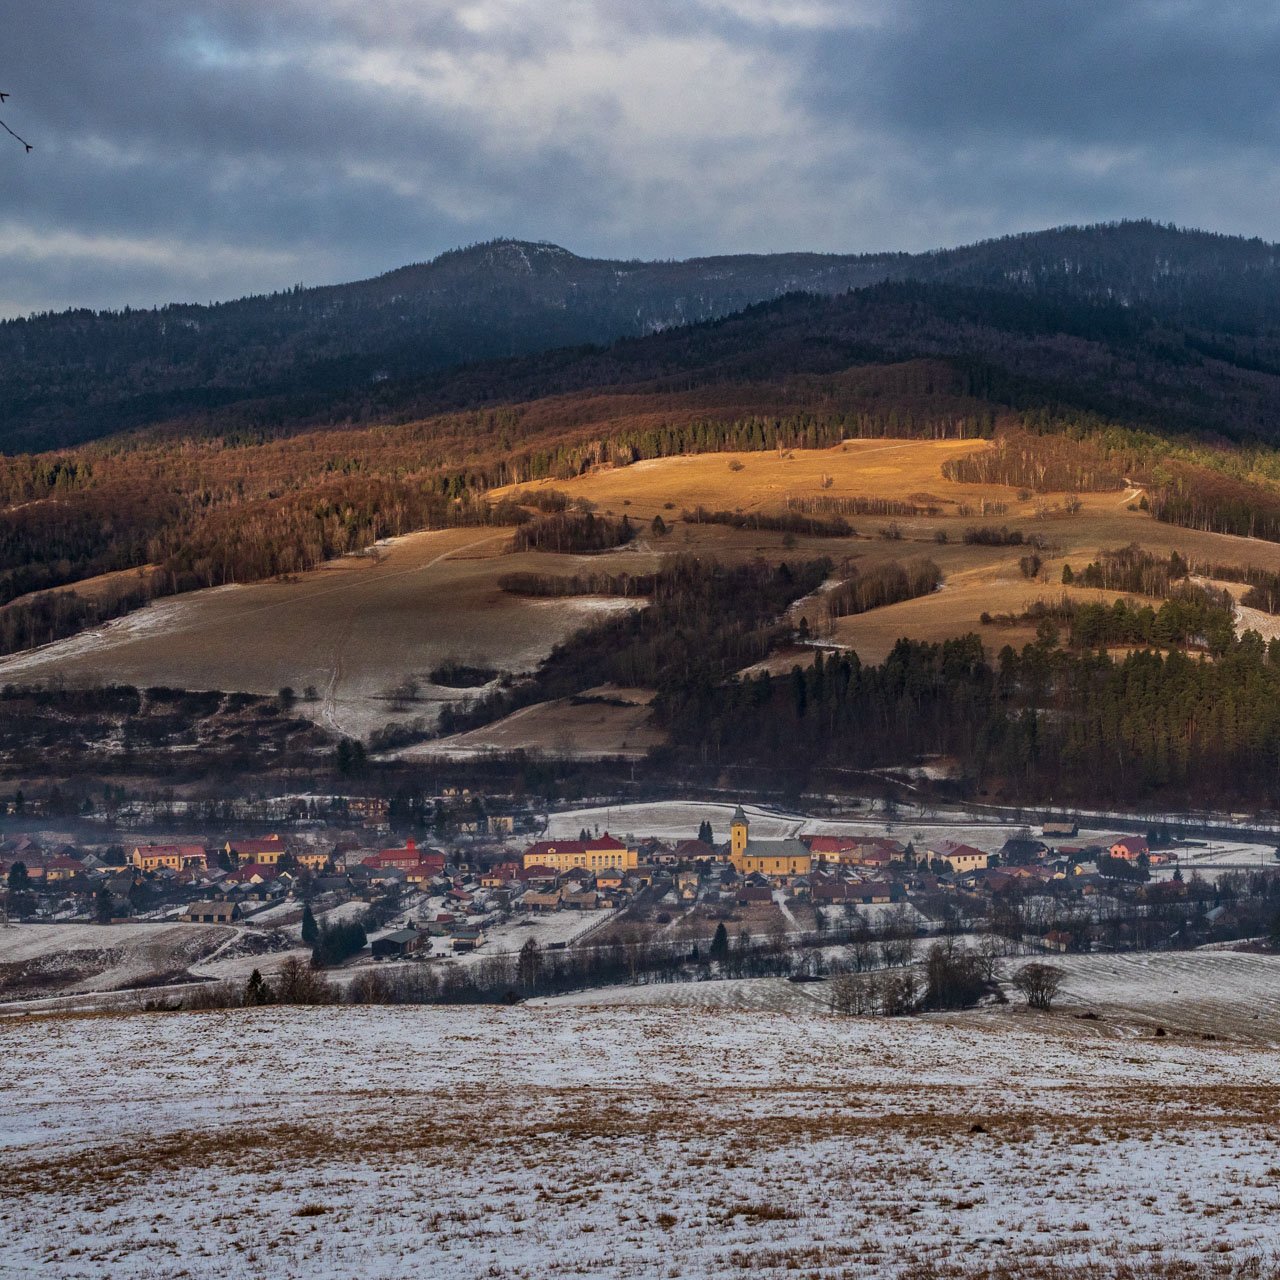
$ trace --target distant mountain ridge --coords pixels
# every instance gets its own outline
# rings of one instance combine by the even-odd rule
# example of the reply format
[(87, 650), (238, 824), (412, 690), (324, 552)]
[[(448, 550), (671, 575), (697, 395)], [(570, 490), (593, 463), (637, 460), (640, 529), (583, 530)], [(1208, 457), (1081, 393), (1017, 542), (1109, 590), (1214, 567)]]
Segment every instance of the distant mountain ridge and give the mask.
[[(928, 253), (739, 255), (661, 262), (588, 259), (551, 244), (501, 240), (457, 250), (368, 280), (290, 291), (207, 306), (176, 304), (150, 311), (65, 312), (0, 323), (0, 450), (11, 452), (74, 443), (153, 423), (217, 414), (228, 406), (251, 404), (262, 428), (286, 428), (295, 417), (314, 419), (332, 404), (339, 419), (372, 420), (392, 412), (443, 370), (564, 348), (598, 346), (727, 316), (794, 292), (835, 296), (893, 281), (959, 287), (1043, 301), (1140, 310), (1159, 325), (1197, 332), (1200, 353), (1269, 373), (1272, 341), (1280, 331), (1280, 247), (1262, 241), (1130, 222), (1042, 231)], [(454, 388), (474, 386), (475, 401), (491, 399), (482, 377), (454, 378)]]

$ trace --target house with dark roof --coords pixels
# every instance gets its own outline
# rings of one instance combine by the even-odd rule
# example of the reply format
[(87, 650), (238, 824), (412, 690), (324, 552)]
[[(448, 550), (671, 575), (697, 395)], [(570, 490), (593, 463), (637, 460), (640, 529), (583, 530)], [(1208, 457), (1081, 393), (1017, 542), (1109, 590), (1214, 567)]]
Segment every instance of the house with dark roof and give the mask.
[(681, 862), (710, 862), (723, 860), (724, 854), (711, 845), (699, 839), (687, 839), (679, 842), (675, 847), (673, 860)]
[(1048, 846), (1041, 841), (1028, 838), (1015, 837), (1006, 841), (998, 852), (1001, 864), (1008, 866), (1026, 865), (1041, 859), (1049, 853)]
[(186, 911), (180, 918), (183, 922), (227, 925), (233, 923), (241, 918), (241, 912), (238, 903), (226, 901), (207, 901), (190, 903)]
[(900, 900), (903, 895), (899, 887), (890, 882), (879, 882), (870, 881), (849, 885), (847, 898), (861, 904), (882, 904)]
[(426, 950), (430, 950), (431, 942), (428, 934), (410, 926), (373, 940), (370, 945), (371, 953), (375, 959), (402, 958)]

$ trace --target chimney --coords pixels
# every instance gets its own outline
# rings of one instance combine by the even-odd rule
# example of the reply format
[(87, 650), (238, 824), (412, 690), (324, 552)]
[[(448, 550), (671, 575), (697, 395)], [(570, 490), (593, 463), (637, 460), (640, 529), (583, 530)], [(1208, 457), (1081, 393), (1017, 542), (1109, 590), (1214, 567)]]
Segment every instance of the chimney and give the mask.
[(406, 842), (406, 848), (411, 853), (416, 851), (416, 844), (413, 837), (409, 837)]

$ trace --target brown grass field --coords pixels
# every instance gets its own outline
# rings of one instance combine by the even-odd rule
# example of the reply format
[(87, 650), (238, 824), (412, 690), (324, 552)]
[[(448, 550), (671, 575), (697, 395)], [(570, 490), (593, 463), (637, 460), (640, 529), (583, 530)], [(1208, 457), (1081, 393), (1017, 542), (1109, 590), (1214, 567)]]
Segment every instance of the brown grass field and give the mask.
[[(1130, 509), (1139, 491), (1080, 495), (1080, 513), (1065, 514), (1066, 493), (1020, 498), (1016, 487), (959, 484), (942, 478), (941, 466), (946, 459), (989, 447), (984, 441), (851, 441), (830, 450), (705, 455), (652, 461), (524, 489), (551, 488), (595, 502), (601, 510), (645, 521), (660, 513), (667, 520), (699, 504), (713, 510), (781, 512), (789, 498), (867, 496), (941, 506), (939, 517), (851, 517), (858, 539), (786, 538), (782, 534), (730, 530), (722, 526), (678, 526), (669, 537), (674, 549), (710, 549), (727, 558), (759, 554), (771, 559), (811, 554), (853, 558), (859, 567), (922, 556), (935, 560), (946, 577), (943, 589), (933, 595), (836, 621), (830, 637), (868, 662), (880, 662), (900, 637), (937, 641), (974, 630), (993, 652), (1008, 643), (1018, 647), (1035, 637), (1031, 627), (982, 626), (980, 614), (1020, 613), (1036, 599), (1059, 597), (1063, 563), (1080, 569), (1102, 550), (1137, 543), (1162, 556), (1176, 549), (1187, 558), (1280, 571), (1280, 544), (1202, 532), (1159, 523), (1144, 512)], [(1045, 538), (1049, 546), (1039, 579), (1027, 580), (1018, 565), (1027, 548), (968, 545), (962, 541), (966, 527), (1000, 525)], [(800, 602), (792, 612), (816, 627), (821, 609), (812, 600)], [(1068, 588), (1079, 599), (1113, 600), (1118, 593)], [(770, 666), (787, 669), (797, 660), (793, 653), (774, 659)], [(1005, 505), (1005, 513), (981, 515), (982, 502)], [(890, 541), (880, 534), (895, 525), (900, 536)], [(940, 545), (935, 534), (944, 530), (949, 541)]]
[[(300, 694), (311, 684), (320, 699), (299, 706), (328, 726), (356, 736), (391, 722), (433, 717), (438, 706), (459, 696), (459, 691), (430, 685), (430, 671), (449, 658), (506, 672), (530, 670), (555, 644), (613, 604), (602, 600), (532, 600), (506, 594), (496, 586), (499, 573), (537, 566), (546, 556), (501, 554), (510, 532), (481, 527), (409, 535), (379, 549), (378, 554), (349, 556), (291, 580), (212, 589), (163, 600), (94, 632), (0, 660), (0, 681), (26, 682), (58, 677), (76, 685), (109, 682), (273, 693), (287, 684)], [(644, 570), (653, 568), (654, 558), (636, 550), (590, 559), (592, 567), (604, 560)], [(418, 701), (397, 702), (391, 692), (407, 680), (421, 686)], [(553, 557), (572, 566), (578, 557)]]
[[(860, 566), (927, 555), (939, 564), (947, 581), (937, 594), (836, 621), (829, 637), (874, 663), (902, 636), (933, 640), (977, 630), (991, 650), (1031, 639), (1030, 629), (980, 625), (981, 613), (1020, 613), (1032, 600), (1059, 596), (1062, 563), (1081, 568), (1101, 550), (1136, 542), (1164, 555), (1175, 548), (1191, 559), (1280, 570), (1280, 545), (1162, 525), (1130, 507), (1138, 491), (1083, 495), (1080, 513), (1067, 516), (1062, 493), (1032, 500), (1007, 487), (955, 484), (940, 475), (945, 459), (990, 446), (980, 441), (851, 441), (829, 450), (703, 455), (650, 461), (521, 489), (554, 488), (641, 523), (642, 535), (628, 548), (598, 555), (504, 554), (509, 531), (484, 528), (413, 534), (290, 580), (221, 588), (165, 600), (89, 634), (0, 660), (0, 681), (24, 682), (58, 678), (77, 685), (111, 681), (271, 693), (288, 684), (299, 693), (314, 685), (319, 697), (300, 706), (328, 727), (360, 736), (386, 724), (433, 720), (439, 706), (460, 694), (430, 684), (430, 671), (448, 658), (511, 672), (529, 671), (558, 642), (608, 609), (635, 603), (597, 599), (531, 600), (505, 594), (496, 586), (500, 574), (529, 568), (544, 572), (649, 571), (669, 554), (710, 554), (730, 561), (826, 556)], [(587, 754), (641, 752), (649, 742), (638, 709), (597, 705), (530, 708), (514, 720), (442, 747), (464, 754), (516, 747), (554, 751), (574, 740)], [(851, 517), (857, 536), (845, 539), (801, 537), (679, 522), (684, 508), (781, 512), (789, 497), (878, 497), (939, 506), (937, 518)], [(1024, 579), (1017, 564), (1025, 548), (965, 545), (964, 529), (981, 524), (1006, 525), (1048, 540), (1041, 580)], [(793, 614), (820, 625), (820, 600), (800, 601)], [(664, 538), (650, 536), (648, 524), (659, 513), (673, 528)], [(419, 686), (416, 701), (392, 696), (407, 681)], [(1004, 505), (1004, 513), (981, 515), (983, 503)], [(772, 665), (789, 667), (797, 655), (785, 654)], [(898, 537), (881, 536), (892, 524)]]

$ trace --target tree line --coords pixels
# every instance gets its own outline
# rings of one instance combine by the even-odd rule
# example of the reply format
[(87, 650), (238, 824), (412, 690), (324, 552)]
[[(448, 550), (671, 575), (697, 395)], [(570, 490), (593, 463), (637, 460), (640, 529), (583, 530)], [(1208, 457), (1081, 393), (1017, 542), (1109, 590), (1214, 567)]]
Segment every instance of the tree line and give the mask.
[(509, 546), (511, 552), (540, 551), (564, 554), (582, 554), (608, 550), (625, 545), (634, 539), (636, 530), (627, 516), (617, 519), (588, 513), (584, 514), (561, 513), (541, 516), (518, 524)]
[(734, 566), (690, 556), (672, 556), (655, 575), (647, 608), (630, 610), (583, 631), (555, 648), (533, 676), (506, 689), (496, 689), (471, 705), (445, 707), (438, 728), (443, 735), (481, 726), (532, 703), (571, 696), (599, 684), (663, 689), (690, 681), (710, 685), (763, 658), (792, 631), (780, 619), (792, 602), (814, 591), (831, 571), (829, 559), (773, 565), (760, 561)]
[(563, 575), (520, 571), (501, 575), (498, 580), (499, 588), (508, 593), (533, 597), (554, 598), (594, 595), (612, 596), (627, 598), (648, 596), (655, 588), (656, 574), (598, 573)]
[(902, 562), (881, 563), (861, 569), (855, 564), (850, 564), (838, 583), (820, 595), (818, 602), (830, 618), (836, 618), (857, 614), (932, 593), (939, 587), (943, 579), (942, 571), (932, 560), (921, 557)]
[(737, 767), (791, 788), (846, 784), (851, 774), (939, 758), (955, 762), (954, 790), (963, 795), (994, 788), (1011, 797), (1126, 803), (1148, 802), (1280, 805), (1280, 642), (1265, 644), (1254, 632), (1227, 643), (1212, 663), (1175, 650), (1164, 655), (1144, 648), (1117, 660), (1101, 650), (1063, 651), (1049, 635), (1018, 652), (1006, 645), (991, 665), (977, 635), (935, 644), (900, 640), (883, 664), (864, 667), (852, 653), (829, 658), (818, 652), (811, 666), (780, 677), (766, 673), (713, 683), (686, 681), (664, 690), (654, 702), (655, 721), (669, 734), (672, 746), (660, 753), (664, 768), (701, 776)]
[(842, 517), (824, 519), (797, 512), (770, 514), (757, 512), (713, 511), (700, 506), (691, 510), (682, 510), (680, 520), (690, 524), (716, 524), (741, 529), (780, 532), (813, 537), (851, 537), (854, 531)]

